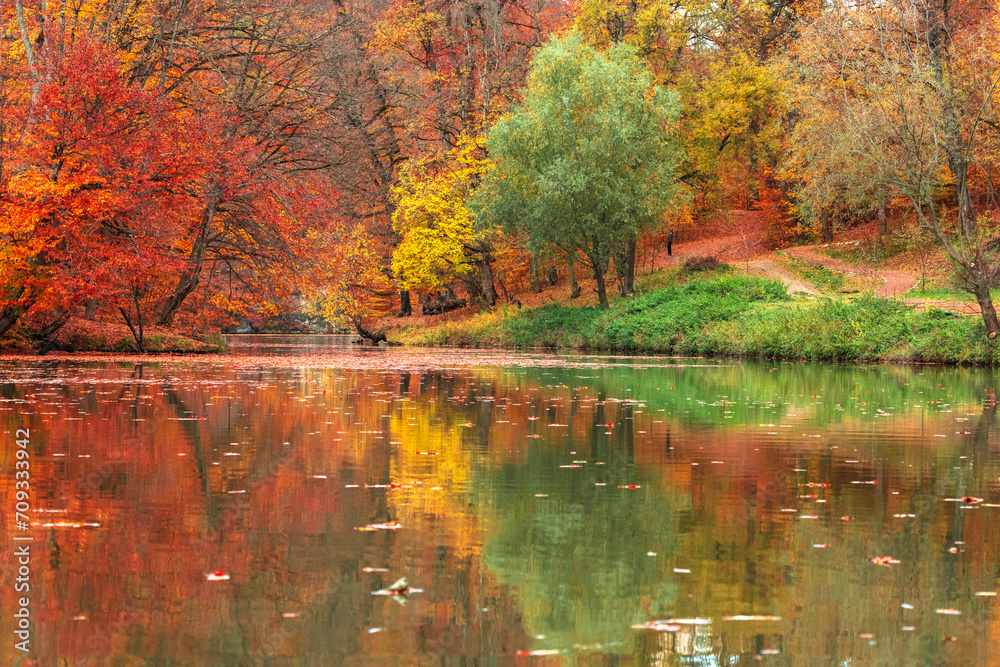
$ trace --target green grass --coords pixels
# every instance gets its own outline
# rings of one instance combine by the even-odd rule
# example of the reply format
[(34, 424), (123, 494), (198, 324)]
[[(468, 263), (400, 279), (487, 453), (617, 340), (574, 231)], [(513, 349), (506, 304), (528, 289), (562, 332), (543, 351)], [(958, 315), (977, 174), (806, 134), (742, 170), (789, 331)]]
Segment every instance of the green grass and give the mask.
[(409, 344), (520, 347), (549, 347), (600, 350), (644, 351), (679, 354), (824, 360), (831, 361), (851, 360), (993, 364), (1000, 363), (1000, 342), (987, 341), (981, 317), (954, 317), (938, 309), (917, 310), (899, 301), (865, 295), (854, 299), (789, 300), (782, 285), (774, 281), (720, 272), (694, 277), (678, 271), (653, 283), (644, 285), (645, 294), (617, 300), (608, 312), (591, 307), (569, 307), (552, 304), (536, 308), (501, 309), (465, 320), (403, 334), (403, 340)]
[(557, 347), (622, 350), (674, 351), (690, 336), (697, 337), (707, 324), (734, 319), (753, 302), (788, 300), (783, 286), (776, 281), (730, 274), (726, 269), (693, 278), (688, 274), (674, 271), (654, 282), (644, 282), (640, 287), (644, 293), (616, 301), (610, 310), (605, 312), (595, 307), (570, 307), (553, 304), (523, 310), (506, 308), (459, 322), (445, 323), (435, 329), (405, 332), (402, 337), (406, 343), (422, 345), (462, 345), (520, 347)]
[(122, 338), (112, 344), (111, 351), (119, 353), (127, 353), (135, 351), (135, 342), (133, 337), (129, 337), (127, 338)]
[[(955, 288), (935, 286), (929, 286), (925, 288), (916, 287), (904, 294), (905, 297), (910, 298), (946, 301), (951, 301), (974, 302), (975, 298), (967, 292), (962, 291)], [(996, 298), (995, 290), (994, 292), (994, 298)]]
[(227, 346), (225, 337), (220, 333), (215, 332), (205, 335), (201, 341), (213, 347), (212, 352), (223, 354), (227, 351)]
[[(902, 295), (907, 298), (922, 299), (937, 301), (954, 301), (972, 303), (976, 302), (975, 297), (971, 294), (953, 287), (933, 285), (923, 289), (917, 287)], [(1000, 288), (992, 288), (991, 295), (995, 303), (1000, 302)]]

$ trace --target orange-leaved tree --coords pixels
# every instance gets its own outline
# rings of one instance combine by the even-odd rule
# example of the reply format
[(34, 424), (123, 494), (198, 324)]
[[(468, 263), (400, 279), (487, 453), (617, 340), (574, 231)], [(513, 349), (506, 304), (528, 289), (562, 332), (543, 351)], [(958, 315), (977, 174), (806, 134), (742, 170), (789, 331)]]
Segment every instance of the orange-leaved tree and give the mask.
[(181, 189), (197, 168), (182, 151), (184, 126), (177, 123), (165, 97), (127, 82), (115, 51), (81, 36), (62, 47), (36, 54), (34, 68), (37, 78), (31, 101), (18, 108), (19, 141), (8, 149), (0, 202), (4, 219), (3, 269), (2, 335), (30, 308), (49, 308), (59, 321), (82, 300), (98, 295), (116, 300), (114, 273), (128, 277), (128, 283), (145, 278), (144, 266), (159, 274), (171, 268), (166, 252), (177, 231), (177, 221), (188, 202)]

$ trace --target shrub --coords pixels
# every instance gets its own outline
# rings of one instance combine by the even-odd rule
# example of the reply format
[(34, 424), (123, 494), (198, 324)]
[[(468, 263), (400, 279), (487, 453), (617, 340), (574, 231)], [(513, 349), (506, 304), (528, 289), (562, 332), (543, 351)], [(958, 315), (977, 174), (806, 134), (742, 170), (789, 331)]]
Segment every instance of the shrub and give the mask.
[(720, 264), (716, 258), (711, 256), (705, 256), (701, 257), (690, 257), (685, 260), (684, 265), (684, 269), (689, 272), (695, 272), (714, 271), (720, 267)]

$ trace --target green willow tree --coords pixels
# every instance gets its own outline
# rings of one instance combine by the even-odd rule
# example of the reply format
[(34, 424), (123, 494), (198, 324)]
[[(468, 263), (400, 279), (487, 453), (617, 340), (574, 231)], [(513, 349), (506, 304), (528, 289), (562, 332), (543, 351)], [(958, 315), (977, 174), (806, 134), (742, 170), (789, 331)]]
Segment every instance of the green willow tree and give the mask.
[(600, 54), (574, 32), (547, 45), (532, 61), (525, 105), (500, 121), (489, 133), (488, 147), (498, 166), (475, 193), (472, 204), (481, 225), (500, 226), (511, 232), (525, 233), (532, 249), (551, 244), (580, 250), (594, 271), (601, 308), (608, 308), (605, 275), (614, 249), (645, 228), (657, 223), (679, 194), (674, 172), (680, 157), (672, 127), (680, 114), (676, 94), (655, 87), (652, 76), (633, 48), (621, 43)]

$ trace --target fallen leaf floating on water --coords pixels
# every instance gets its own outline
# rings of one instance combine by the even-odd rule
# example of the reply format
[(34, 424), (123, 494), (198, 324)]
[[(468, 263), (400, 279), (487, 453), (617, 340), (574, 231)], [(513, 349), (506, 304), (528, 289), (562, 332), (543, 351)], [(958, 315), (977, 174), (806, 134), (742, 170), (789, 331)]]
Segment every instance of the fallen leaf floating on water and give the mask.
[(682, 629), (681, 625), (668, 623), (659, 621), (651, 621), (641, 624), (637, 624), (630, 626), (634, 629), (644, 630), (645, 629), (660, 632), (676, 632)]
[(869, 561), (877, 565), (884, 566), (888, 566), (894, 564), (898, 564), (902, 561), (895, 559), (890, 556), (884, 556), (880, 557), (874, 557), (869, 559)]
[(440, 453), (435, 451), (417, 451), (416, 453), (417, 455), (430, 456), (435, 456), (440, 455)]
[(981, 591), (975, 593), (975, 596), (988, 597), (995, 597), (997, 596), (997, 592), (993, 591)]
[(937, 609), (935, 610), (937, 614), (948, 615), (961, 615), (962, 612), (955, 609), (950, 608), (946, 609)]
[(207, 574), (206, 577), (208, 581), (222, 581), (230, 579), (230, 575), (226, 573), (223, 569), (219, 569), (212, 573)]
[(811, 482), (809, 483), (801, 484), (800, 487), (817, 488), (829, 488), (831, 484), (827, 483), (821, 483)]
[(641, 488), (641, 486), (639, 485), (619, 485), (618, 488), (623, 489), (628, 489), (632, 490)]
[(725, 616), (720, 619), (723, 621), (781, 621), (782, 617), (778, 616), (758, 615), (738, 615), (734, 616)]
[(877, 485), (877, 480), (869, 480), (865, 481), (852, 481), (851, 484), (860, 485)]
[(405, 577), (402, 577), (388, 587), (372, 592), (372, 595), (381, 596), (390, 596), (399, 600), (403, 600), (411, 594), (424, 592), (423, 589), (411, 587)]
[(547, 649), (543, 650), (519, 650), (515, 652), (515, 656), (548, 656), (559, 655), (562, 651), (555, 649)]
[(45, 523), (33, 522), (31, 526), (35, 526), (47, 528), (91, 528), (100, 527), (100, 523), (94, 522), (55, 522)]
[(393, 522), (369, 524), (365, 526), (355, 528), (355, 530), (362, 531), (389, 530), (397, 530), (401, 528), (401, 523), (394, 521)]
[(367, 573), (380, 572), (389, 572), (388, 568), (367, 567), (363, 567), (362, 571)]

